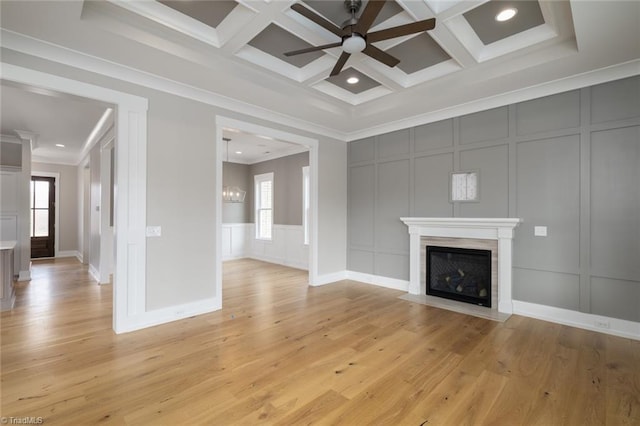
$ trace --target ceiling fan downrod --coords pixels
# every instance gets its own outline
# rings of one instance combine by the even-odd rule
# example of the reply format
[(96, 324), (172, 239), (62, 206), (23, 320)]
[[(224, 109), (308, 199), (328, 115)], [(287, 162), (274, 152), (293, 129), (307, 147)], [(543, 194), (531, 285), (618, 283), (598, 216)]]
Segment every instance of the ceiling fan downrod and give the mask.
[(347, 11), (351, 14), (351, 18), (347, 20), (341, 25), (344, 33), (342, 37), (342, 47), (344, 52), (351, 54), (361, 52), (366, 46), (366, 41), (364, 35), (354, 31), (358, 22), (356, 15), (362, 4), (362, 0), (345, 0), (344, 4)]

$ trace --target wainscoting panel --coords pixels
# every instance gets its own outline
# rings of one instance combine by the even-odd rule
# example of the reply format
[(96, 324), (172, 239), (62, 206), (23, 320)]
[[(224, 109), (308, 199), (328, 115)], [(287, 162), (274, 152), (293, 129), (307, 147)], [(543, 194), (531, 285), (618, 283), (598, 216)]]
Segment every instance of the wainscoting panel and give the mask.
[(247, 257), (301, 269), (308, 270), (309, 248), (304, 243), (304, 231), (302, 226), (288, 225), (273, 225), (273, 238), (269, 241), (255, 239), (255, 226), (251, 223), (242, 223), (240, 224), (222, 224), (222, 261)]
[[(640, 326), (640, 194), (640, 75), (619, 80), (419, 126), (349, 143), (348, 222), (347, 268), (363, 277), (383, 277), (408, 281), (410, 275), (403, 266), (403, 251), (409, 246), (407, 226), (399, 226), (399, 219), (409, 206), (409, 217), (510, 217), (523, 219), (514, 238), (513, 298), (523, 303), (522, 307), (533, 316), (560, 315), (559, 323), (575, 316), (594, 322), (593, 316), (605, 316), (613, 321), (634, 321)], [(451, 171), (479, 171), (479, 202), (452, 203), (449, 198)], [(595, 328), (605, 328), (599, 318)]]

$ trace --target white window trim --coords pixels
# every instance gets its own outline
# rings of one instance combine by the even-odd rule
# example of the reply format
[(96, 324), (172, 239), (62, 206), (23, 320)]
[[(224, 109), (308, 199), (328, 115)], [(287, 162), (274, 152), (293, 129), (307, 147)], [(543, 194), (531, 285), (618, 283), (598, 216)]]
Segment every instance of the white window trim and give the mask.
[[(273, 241), (274, 203), (274, 195), (275, 191), (274, 184), (274, 172), (260, 174), (254, 176), (254, 211), (255, 233), (255, 239), (263, 241)], [(260, 237), (260, 224), (259, 220), (260, 202), (260, 194), (259, 187), (260, 183), (268, 181), (272, 181), (272, 202), (271, 209), (272, 213), (271, 218), (271, 238), (266, 238)]]
[(303, 241), (304, 245), (309, 245), (309, 224), (310, 204), (310, 183), (309, 166), (303, 166), (302, 169), (302, 187), (303, 191), (302, 198), (303, 233)]

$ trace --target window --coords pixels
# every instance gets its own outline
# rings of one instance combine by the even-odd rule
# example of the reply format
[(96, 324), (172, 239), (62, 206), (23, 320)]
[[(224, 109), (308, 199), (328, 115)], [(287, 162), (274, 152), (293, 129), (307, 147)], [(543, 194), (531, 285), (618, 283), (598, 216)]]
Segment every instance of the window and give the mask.
[(255, 212), (256, 234), (256, 239), (265, 240), (272, 240), (273, 216), (273, 172), (254, 176), (255, 190)]
[(303, 220), (304, 240), (304, 244), (307, 245), (309, 244), (309, 221), (310, 199), (310, 190), (309, 169), (309, 165), (302, 168), (303, 183), (302, 181), (303, 195)]
[(49, 237), (52, 230), (53, 210), (54, 199), (53, 198), (54, 178), (44, 177), (38, 177), (32, 176), (30, 186), (30, 206), (31, 210), (30, 237)]

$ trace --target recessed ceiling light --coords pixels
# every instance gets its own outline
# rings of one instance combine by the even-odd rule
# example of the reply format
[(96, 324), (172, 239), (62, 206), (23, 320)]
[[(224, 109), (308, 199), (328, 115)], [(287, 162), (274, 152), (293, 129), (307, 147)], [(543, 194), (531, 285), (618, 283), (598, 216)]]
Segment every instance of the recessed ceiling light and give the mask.
[(235, 151), (235, 154), (239, 154), (238, 155), (242, 154), (242, 151)]
[(55, 144), (56, 147), (64, 148), (66, 146), (63, 144)]
[(503, 10), (496, 15), (495, 18), (496, 21), (503, 22), (512, 19), (517, 13), (517, 9), (512, 7)]
[(359, 78), (355, 76), (351, 76), (353, 77), (350, 77), (346, 80), (348, 84), (355, 84), (359, 82)]

